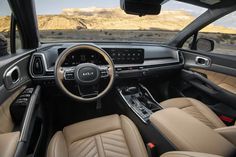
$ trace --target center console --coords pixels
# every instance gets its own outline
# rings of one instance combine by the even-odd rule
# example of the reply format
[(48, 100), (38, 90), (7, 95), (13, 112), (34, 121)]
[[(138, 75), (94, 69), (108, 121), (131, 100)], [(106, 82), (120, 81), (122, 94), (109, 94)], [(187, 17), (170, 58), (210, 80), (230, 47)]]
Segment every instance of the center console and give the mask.
[(119, 87), (118, 90), (118, 91), (121, 97), (133, 112), (145, 123), (148, 121), (150, 116), (155, 112), (162, 109), (161, 105), (156, 101), (148, 90), (144, 85), (140, 84), (132, 86), (130, 86)]

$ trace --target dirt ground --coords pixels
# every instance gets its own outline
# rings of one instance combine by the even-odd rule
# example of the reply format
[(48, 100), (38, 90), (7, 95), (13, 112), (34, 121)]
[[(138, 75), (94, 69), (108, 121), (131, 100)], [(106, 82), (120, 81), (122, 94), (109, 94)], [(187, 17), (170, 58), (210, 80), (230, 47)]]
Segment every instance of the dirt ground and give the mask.
[[(170, 41), (176, 36), (178, 32), (176, 31), (154, 30), (89, 30), (83, 29), (85, 30), (54, 30), (40, 31), (40, 40), (45, 42), (58, 41), (77, 41), (81, 40), (92, 41), (137, 41), (157, 43), (166, 43)], [(198, 37), (202, 37), (214, 40), (215, 42), (215, 53), (221, 53), (231, 55), (236, 55), (236, 34), (231, 34), (209, 33), (200, 33)], [(2, 33), (6, 38), (9, 43), (9, 33), (4, 32), (6, 33)], [(192, 41), (190, 40), (189, 39), (185, 45), (185, 48), (187, 48), (188, 44)], [(19, 42), (16, 43), (20, 44)]]

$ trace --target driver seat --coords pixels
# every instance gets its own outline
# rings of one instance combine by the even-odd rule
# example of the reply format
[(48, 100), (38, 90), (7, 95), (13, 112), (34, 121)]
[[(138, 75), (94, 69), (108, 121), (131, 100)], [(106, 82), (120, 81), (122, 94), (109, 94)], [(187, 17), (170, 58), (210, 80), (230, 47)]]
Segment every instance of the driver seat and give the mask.
[(148, 157), (146, 149), (140, 134), (138, 130), (134, 124), (130, 119), (125, 116), (113, 115), (103, 117), (85, 121), (74, 124), (66, 127), (61, 131), (56, 132), (49, 144), (47, 153), (47, 157), (122, 157)]

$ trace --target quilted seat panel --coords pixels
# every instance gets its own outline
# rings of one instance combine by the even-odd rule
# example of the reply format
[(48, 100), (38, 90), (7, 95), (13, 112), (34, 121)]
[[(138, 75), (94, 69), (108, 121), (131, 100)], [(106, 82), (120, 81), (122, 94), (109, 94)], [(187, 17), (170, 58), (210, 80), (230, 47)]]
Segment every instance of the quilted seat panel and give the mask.
[(77, 141), (71, 144), (69, 148), (69, 157), (96, 157), (100, 156), (111, 157), (129, 157), (131, 156), (126, 143), (123, 132), (119, 129), (120, 130), (116, 130), (100, 134), (87, 138)]

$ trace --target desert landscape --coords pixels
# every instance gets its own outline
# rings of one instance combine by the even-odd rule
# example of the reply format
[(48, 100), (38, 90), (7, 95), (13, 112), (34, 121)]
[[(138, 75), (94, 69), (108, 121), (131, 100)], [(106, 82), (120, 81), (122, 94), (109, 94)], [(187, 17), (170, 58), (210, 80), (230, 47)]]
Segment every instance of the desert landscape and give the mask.
[[(160, 43), (169, 41), (181, 30), (195, 19), (196, 17), (187, 12), (181, 10), (171, 11), (162, 11), (160, 15), (156, 16), (146, 16), (142, 17), (126, 14), (119, 8), (107, 8), (105, 9), (92, 7), (92, 8), (77, 9), (73, 8), (64, 9), (61, 14), (53, 15), (38, 15), (38, 25), (40, 32), (40, 37), (41, 41), (75, 40), (99, 40), (134, 41), (139, 41), (158, 42)], [(236, 28), (232, 28), (216, 25), (210, 25), (201, 31), (201, 35), (214, 40), (223, 48), (224, 46), (228, 47), (229, 45), (236, 45)], [(4, 36), (9, 37), (9, 21), (10, 17), (0, 17), (0, 31)], [(230, 49), (235, 49), (234, 46)]]

